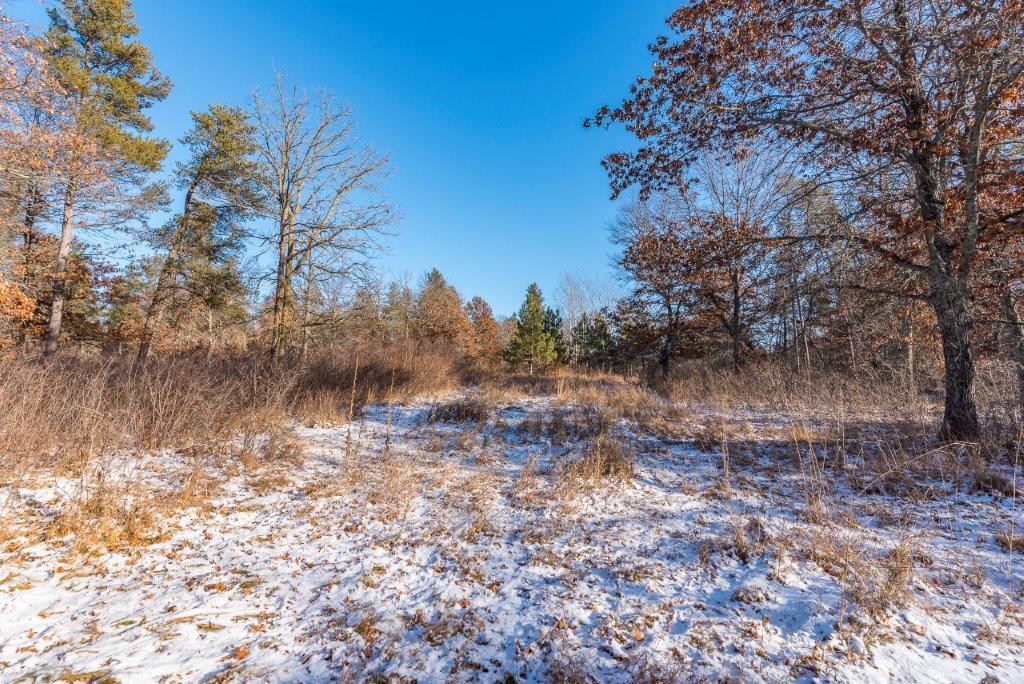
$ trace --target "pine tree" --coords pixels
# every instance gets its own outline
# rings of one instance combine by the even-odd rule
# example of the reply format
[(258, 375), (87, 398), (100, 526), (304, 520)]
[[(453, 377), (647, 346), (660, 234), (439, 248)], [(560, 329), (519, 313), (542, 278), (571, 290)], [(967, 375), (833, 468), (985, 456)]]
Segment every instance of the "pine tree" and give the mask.
[(392, 281), (389, 286), (385, 299), (383, 315), (389, 341), (408, 340), (412, 333), (412, 328), (415, 309), (415, 298), (411, 288), (407, 285)]
[[(243, 109), (213, 104), (207, 112), (192, 112), (193, 127), (181, 140), (190, 153), (189, 160), (178, 164), (175, 173), (177, 186), (185, 192), (181, 214), (170, 223), (162, 241), (166, 243), (167, 253), (162, 263), (146, 313), (142, 339), (137, 358), (138, 363), (144, 362), (150, 350), (155, 329), (161, 317), (169, 287), (182, 267), (181, 260), (183, 248), (191, 241), (192, 254), (187, 257), (195, 260), (197, 247), (210, 251), (218, 246), (222, 251), (238, 239), (237, 223), (250, 215), (259, 202), (254, 179), (257, 171), (253, 156), (255, 150), (254, 129)], [(229, 289), (237, 289), (233, 283)]]
[(583, 365), (595, 368), (609, 368), (617, 364), (616, 353), (616, 341), (606, 313), (602, 310), (590, 315), (583, 313), (573, 332), (573, 343), (578, 352), (578, 362)]
[(549, 334), (554, 342), (557, 362), (561, 364), (567, 364), (569, 361), (569, 348), (564, 335), (564, 321), (561, 313), (558, 309), (551, 307), (545, 308), (544, 323), (545, 331)]
[(183, 304), (193, 311), (193, 318), (202, 330), (208, 357), (217, 346), (214, 321), (242, 326), (246, 319), (245, 307), (247, 291), (239, 265), (239, 258), (243, 249), (242, 239), (243, 235), (235, 221), (234, 213), (204, 202), (197, 202), (187, 228), (179, 239), (174, 267), (180, 283), (178, 287)]
[(516, 317), (516, 331), (506, 351), (506, 360), (514, 370), (525, 370), (532, 375), (535, 371), (545, 369), (558, 361), (555, 341), (545, 328), (545, 313), (542, 294), (540, 289), (535, 282), (529, 286), (525, 300)]
[[(139, 32), (129, 0), (62, 0), (49, 11), (51, 26), (46, 35), (46, 57), (68, 100), (66, 128), (71, 131), (61, 164), (63, 170), (60, 233), (45, 353), (55, 353), (59, 342), (65, 303), (69, 259), (71, 252), (76, 210), (83, 204), (94, 206), (137, 199), (141, 208), (150, 206), (162, 199), (161, 187), (145, 187), (145, 175), (158, 170), (169, 149), (167, 141), (147, 136), (154, 126), (142, 111), (169, 95), (171, 83), (152, 67), (152, 54), (134, 38)], [(132, 197), (131, 189), (143, 189)]]
[(386, 318), (386, 304), (382, 302), (378, 289), (366, 286), (362, 286), (357, 288), (353, 294), (346, 317), (346, 327), (355, 338), (375, 343), (386, 342), (388, 334)]

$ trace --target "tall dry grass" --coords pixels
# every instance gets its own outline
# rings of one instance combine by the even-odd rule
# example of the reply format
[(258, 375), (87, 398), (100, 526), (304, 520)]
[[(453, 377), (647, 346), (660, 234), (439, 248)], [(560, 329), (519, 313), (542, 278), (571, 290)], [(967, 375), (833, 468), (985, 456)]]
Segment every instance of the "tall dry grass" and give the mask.
[[(400, 345), (372, 350), (323, 350), (306, 359), (287, 359), (272, 363), (259, 356), (204, 359), (189, 357), (155, 358), (142, 368), (133, 368), (132, 359), (124, 356), (87, 356), (59, 358), (48, 361), (0, 358), (0, 520), (12, 514), (19, 488), (38, 476), (62, 478), (64, 505), (47, 524), (52, 534), (79, 533), (87, 528), (107, 541), (128, 543), (140, 539), (157, 502), (163, 507), (198, 498), (210, 474), (202, 472), (204, 458), (234, 454), (245, 467), (277, 456), (275, 436), (293, 419), (316, 425), (346, 420), (364, 404), (380, 400), (400, 402), (425, 393), (447, 391), (459, 385), (458, 368), (443, 351)], [(191, 456), (196, 469), (184, 483), (168, 482), (166, 492), (145, 487), (133, 464), (145, 456), (166, 448)]]
[[(942, 407), (943, 393), (941, 369), (929, 367), (920, 368), (912, 379), (904, 370), (867, 367), (852, 370), (841, 367), (817, 367), (810, 369), (797, 369), (787, 362), (779, 360), (765, 360), (748, 364), (739, 370), (695, 361), (679, 364), (668, 378), (659, 379), (653, 386), (661, 393), (676, 402), (702, 406), (767, 410), (797, 410), (809, 413), (828, 413), (843, 407), (866, 412), (933, 414)], [(1017, 393), (1015, 373), (1008, 363), (991, 359), (983, 359), (978, 362), (975, 384), (975, 395), (981, 414), (991, 422), (1017, 422), (1020, 403)]]
[[(295, 419), (310, 425), (350, 422), (363, 405), (375, 402), (397, 403), (428, 394), (447, 394), (463, 385), (475, 387), (467, 396), (438, 405), (433, 420), (486, 423), (494, 402), (525, 395), (553, 396), (552, 409), (527, 421), (523, 427), (555, 442), (587, 440), (586, 457), (563, 472), (568, 480), (630, 480), (633, 458), (620, 424), (633, 424), (636, 434), (656, 434), (670, 441), (691, 441), (704, 451), (721, 451), (726, 480), (732, 467), (741, 473), (746, 455), (776, 450), (776, 468), (791, 467), (806, 475), (808, 504), (817, 506), (838, 476), (864, 490), (911, 491), (916, 480), (934, 475), (986, 491), (1016, 492), (1004, 467), (1020, 454), (1019, 416), (1007, 407), (1012, 385), (1004, 368), (982, 366), (978, 395), (989, 429), (983, 446), (936, 446), (933, 433), (942, 407), (926, 377), (912, 383), (898, 373), (795, 372), (784, 364), (754, 363), (739, 373), (689, 363), (655, 386), (613, 374), (562, 370), (542, 376), (509, 375), (460, 361), (448, 350), (396, 344), (384, 348), (320, 350), (304, 359), (286, 359), (273, 364), (259, 356), (204, 359), (188, 357), (158, 358), (136, 370), (127, 356), (88, 356), (60, 358), (47, 362), (0, 358), (0, 520), (11, 511), (11, 500), (19, 485), (38, 475), (61, 476), (74, 483), (56, 529), (66, 532), (95, 523), (130, 538), (138, 537), (154, 500), (168, 506), (201, 499), (213, 478), (207, 465), (211, 459), (232, 457), (248, 471), (280, 458), (277, 436)], [(125, 474), (132, 461), (165, 448), (189, 455), (195, 467), (172, 491), (153, 491)], [(759, 416), (775, 424), (748, 425)], [(861, 465), (848, 471), (850, 460)]]
[(15, 464), (27, 462), (44, 466), (71, 466), (83, 456), (110, 451), (151, 451), (164, 448), (187, 449), (253, 429), (266, 431), (293, 417), (305, 421), (346, 420), (351, 397), (358, 406), (380, 400), (402, 401), (426, 393), (451, 389), (459, 384), (454, 362), (439, 352), (400, 346), (360, 353), (352, 351), (321, 352), (304, 361), (297, 359), (271, 363), (260, 357), (237, 357), (206, 360), (186, 357), (156, 359), (136, 370), (128, 357), (72, 357), (44, 363), (0, 358), (0, 462), (8, 475)]

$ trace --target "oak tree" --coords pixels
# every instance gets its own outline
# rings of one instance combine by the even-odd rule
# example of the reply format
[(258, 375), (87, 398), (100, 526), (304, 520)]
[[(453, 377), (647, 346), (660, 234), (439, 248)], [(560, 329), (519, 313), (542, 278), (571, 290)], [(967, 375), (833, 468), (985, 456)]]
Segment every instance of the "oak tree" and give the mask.
[(1019, 168), (1019, 150), (1008, 143), (1020, 138), (1024, 106), (1024, 6), (1013, 0), (996, 0), (980, 4), (963, 0), (785, 0), (767, 3), (738, 0), (698, 0), (679, 8), (668, 21), (673, 36), (661, 36), (651, 48), (656, 59), (651, 74), (635, 81), (629, 98), (616, 108), (602, 108), (589, 124), (623, 123), (640, 141), (639, 149), (611, 154), (604, 160), (616, 192), (638, 183), (645, 191), (675, 187), (692, 163), (708, 150), (734, 147), (770, 135), (801, 146), (810, 176), (867, 192), (850, 192), (850, 202), (864, 219), (842, 234), (822, 236), (842, 240), (881, 257), (915, 281), (904, 293), (928, 301), (936, 317), (945, 361), (945, 407), (940, 436), (948, 440), (977, 440), (981, 429), (973, 393), (974, 357), (970, 336), (973, 283), (979, 256), (996, 223), (1021, 216), (1020, 206), (993, 206), (988, 189), (1001, 183), (1004, 170)]

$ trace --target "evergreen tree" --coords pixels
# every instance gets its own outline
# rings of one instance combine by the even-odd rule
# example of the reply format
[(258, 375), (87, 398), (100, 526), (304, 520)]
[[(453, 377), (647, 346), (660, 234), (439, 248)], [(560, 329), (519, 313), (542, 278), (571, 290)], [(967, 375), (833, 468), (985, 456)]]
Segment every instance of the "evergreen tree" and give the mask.
[(183, 299), (195, 309), (204, 333), (208, 355), (212, 354), (217, 344), (214, 328), (214, 320), (239, 326), (244, 325), (246, 318), (245, 308), (247, 291), (239, 265), (239, 258), (243, 249), (242, 236), (231, 211), (198, 201), (188, 227), (179, 242), (175, 268), (179, 272)]
[(380, 343), (386, 341), (388, 335), (385, 308), (380, 299), (379, 293), (374, 287), (360, 286), (354, 292), (347, 317), (347, 327), (354, 338)]
[[(216, 252), (233, 249), (240, 237), (237, 224), (251, 214), (259, 199), (254, 180), (257, 171), (253, 156), (255, 150), (254, 129), (242, 109), (213, 104), (207, 112), (192, 112), (193, 127), (181, 140), (190, 153), (189, 159), (177, 165), (175, 172), (178, 187), (185, 192), (181, 214), (174, 219), (161, 237), (167, 248), (146, 312), (143, 336), (137, 358), (140, 363), (146, 359), (171, 285), (182, 268), (182, 258), (195, 260), (198, 248), (208, 268), (217, 262)], [(233, 284), (228, 288), (214, 288), (222, 292), (238, 288)], [(193, 271), (199, 265), (192, 263)]]
[(578, 363), (589, 367), (606, 369), (612, 367), (617, 363), (616, 352), (617, 343), (606, 312), (599, 311), (591, 315), (583, 313), (572, 333), (574, 346), (578, 351)]
[[(158, 170), (169, 149), (167, 141), (146, 135), (154, 127), (142, 111), (169, 95), (171, 83), (152, 67), (151, 53), (134, 38), (139, 32), (129, 0), (62, 0), (48, 11), (51, 25), (46, 35), (46, 57), (68, 100), (65, 127), (70, 131), (60, 164), (63, 171), (59, 244), (57, 252), (46, 347), (48, 355), (56, 351), (61, 333), (76, 210), (84, 205), (94, 212), (97, 206), (134, 200), (147, 208), (163, 198), (162, 187), (145, 187), (145, 175)], [(142, 193), (131, 192), (142, 187)]]
[(406, 340), (411, 337), (415, 307), (415, 298), (411, 288), (407, 285), (393, 281), (389, 286), (385, 299), (383, 315), (389, 341)]
[(551, 307), (545, 308), (544, 321), (544, 329), (551, 337), (554, 343), (555, 347), (557, 362), (561, 364), (567, 364), (569, 361), (569, 348), (564, 333), (564, 321), (561, 313), (558, 309)]
[(542, 294), (540, 289), (535, 282), (529, 286), (525, 300), (516, 317), (516, 330), (506, 351), (506, 360), (514, 370), (525, 370), (532, 375), (535, 371), (545, 369), (558, 361), (555, 341), (545, 327), (545, 313)]
[(662, 332), (658, 323), (652, 316), (648, 306), (634, 297), (627, 297), (619, 300), (614, 308), (609, 314), (609, 322), (615, 333), (615, 362), (620, 369), (634, 368), (638, 366), (652, 367), (660, 362), (659, 348), (663, 348), (659, 341), (662, 337)]

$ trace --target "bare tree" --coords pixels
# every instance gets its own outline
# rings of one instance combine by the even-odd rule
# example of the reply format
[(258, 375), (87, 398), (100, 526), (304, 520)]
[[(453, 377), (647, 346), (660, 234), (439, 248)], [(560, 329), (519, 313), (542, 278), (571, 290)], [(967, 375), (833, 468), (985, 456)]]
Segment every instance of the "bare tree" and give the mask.
[[(355, 136), (355, 123), (348, 108), (337, 104), (333, 95), (316, 89), (311, 93), (278, 73), (274, 85), (266, 92), (253, 92), (252, 102), (258, 156), (262, 167), (259, 181), (267, 198), (267, 216), (274, 224), (266, 239), (276, 253), (272, 310), (270, 354), (274, 359), (287, 351), (298, 314), (303, 330), (315, 323), (311, 308), (319, 291), (340, 280), (354, 281), (364, 274), (368, 261), (381, 247), (378, 239), (395, 219), (395, 209), (380, 195), (380, 183), (388, 172), (388, 159), (371, 146), (362, 144)], [(297, 311), (300, 295), (302, 299), (301, 310)]]
[(566, 337), (569, 341), (570, 362), (576, 363), (579, 351), (572, 333), (584, 316), (589, 316), (605, 307), (612, 307), (621, 295), (620, 288), (612, 281), (579, 273), (575, 274), (563, 273), (554, 296), (555, 302), (564, 315)]

